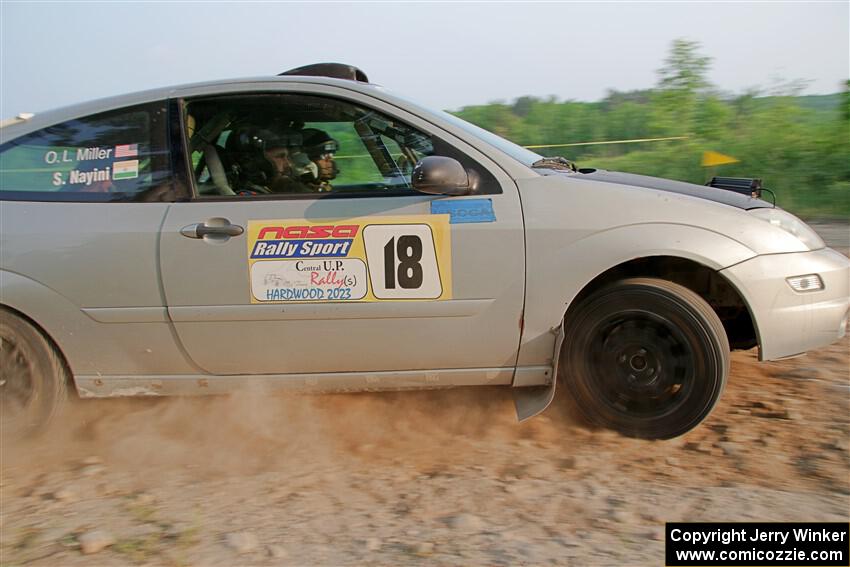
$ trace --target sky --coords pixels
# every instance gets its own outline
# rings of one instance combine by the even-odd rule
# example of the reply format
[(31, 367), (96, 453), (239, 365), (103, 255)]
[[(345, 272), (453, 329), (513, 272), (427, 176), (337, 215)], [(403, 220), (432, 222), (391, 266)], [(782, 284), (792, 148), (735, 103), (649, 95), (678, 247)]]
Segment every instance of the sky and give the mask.
[(82, 101), (155, 87), (226, 78), (269, 75), (309, 63), (331, 61), (353, 64), (365, 70), (371, 81), (428, 106), (449, 109), (527, 95), (586, 101), (600, 100), (609, 91), (651, 88), (673, 39), (697, 40), (712, 63), (709, 79), (717, 88), (733, 94), (756, 88), (768, 91), (788, 81), (805, 81), (805, 94), (837, 93), (850, 75), (850, 2), (521, 2), (322, 3), (278, 2), (16, 2), (0, 0), (0, 119), (24, 112), (37, 112)]

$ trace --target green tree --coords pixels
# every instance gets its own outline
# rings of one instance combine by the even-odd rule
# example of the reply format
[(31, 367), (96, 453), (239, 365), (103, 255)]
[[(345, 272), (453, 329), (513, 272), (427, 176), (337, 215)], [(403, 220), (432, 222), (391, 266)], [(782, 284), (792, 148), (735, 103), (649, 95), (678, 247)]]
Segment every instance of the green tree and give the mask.
[(687, 134), (693, 132), (697, 106), (701, 96), (710, 85), (706, 76), (710, 66), (711, 58), (699, 54), (700, 43), (684, 39), (675, 39), (671, 45), (670, 51), (664, 62), (664, 66), (658, 71), (659, 78), (655, 94), (652, 98), (653, 127), (658, 134), (665, 135)]
[(681, 93), (691, 96), (709, 86), (706, 75), (710, 66), (711, 58), (699, 55), (700, 43), (679, 38), (673, 41), (668, 57), (664, 60), (664, 66), (658, 71), (659, 75), (658, 88), (663, 91)]
[(527, 96), (523, 96), (516, 99), (513, 105), (513, 112), (521, 118), (525, 118), (530, 113), (532, 106), (540, 100), (535, 97)]

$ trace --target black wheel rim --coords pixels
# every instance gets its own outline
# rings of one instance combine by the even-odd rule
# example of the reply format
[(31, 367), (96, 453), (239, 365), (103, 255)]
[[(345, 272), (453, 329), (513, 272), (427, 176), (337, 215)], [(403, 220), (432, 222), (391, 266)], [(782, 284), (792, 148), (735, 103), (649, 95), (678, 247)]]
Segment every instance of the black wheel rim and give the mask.
[(25, 412), (32, 402), (36, 393), (34, 364), (31, 358), (18, 342), (11, 337), (0, 335), (0, 409), (3, 421), (10, 421), (15, 419)]
[(591, 384), (599, 398), (612, 409), (638, 419), (653, 419), (672, 414), (684, 404), (694, 385), (694, 353), (690, 342), (676, 323), (654, 313), (637, 311), (613, 314), (599, 322), (588, 338)]

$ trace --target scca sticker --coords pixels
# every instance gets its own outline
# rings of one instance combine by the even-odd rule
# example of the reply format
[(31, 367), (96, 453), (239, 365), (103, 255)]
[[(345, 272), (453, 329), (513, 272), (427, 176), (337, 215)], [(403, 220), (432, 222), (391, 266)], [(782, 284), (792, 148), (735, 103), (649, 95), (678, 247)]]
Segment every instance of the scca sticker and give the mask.
[(274, 220), (248, 221), (248, 257), (252, 303), (406, 300), (442, 300), (451, 298), (451, 250), (449, 214), (388, 217), (377, 219), (353, 219), (306, 222), (302, 220)]

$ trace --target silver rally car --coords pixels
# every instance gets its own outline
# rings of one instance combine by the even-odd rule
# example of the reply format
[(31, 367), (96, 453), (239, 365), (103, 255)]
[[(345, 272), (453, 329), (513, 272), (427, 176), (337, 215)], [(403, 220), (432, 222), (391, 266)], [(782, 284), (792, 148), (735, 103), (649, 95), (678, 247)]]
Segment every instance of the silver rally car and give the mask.
[(732, 190), (599, 170), (579, 169), (563, 158), (544, 158), (446, 113), (428, 110), (369, 83), (362, 71), (341, 64), (317, 64), (272, 77), (218, 82), (140, 92), (5, 121), (0, 131), (0, 302), (0, 390), (4, 435), (24, 436), (44, 425), (72, 391), (82, 397), (223, 393), (247, 384), (310, 391), (378, 390), (479, 385), (512, 386), (520, 420), (544, 411), (553, 398), (558, 378), (589, 421), (637, 437), (670, 438), (694, 428), (717, 404), (729, 372), (730, 350), (758, 347), (760, 360), (776, 360), (829, 344), (844, 336), (848, 318), (850, 263), (797, 218), (759, 198)]

